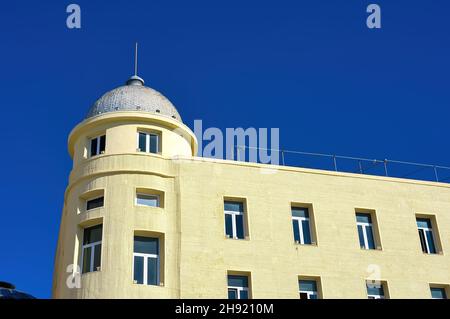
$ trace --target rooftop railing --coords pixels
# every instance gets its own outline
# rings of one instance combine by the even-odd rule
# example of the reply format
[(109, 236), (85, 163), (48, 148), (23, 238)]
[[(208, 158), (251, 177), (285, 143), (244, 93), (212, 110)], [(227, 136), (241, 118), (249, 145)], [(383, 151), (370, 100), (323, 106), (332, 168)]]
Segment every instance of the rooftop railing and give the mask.
[(306, 152), (277, 149), (269, 149), (244, 146), (235, 146), (235, 160), (249, 162), (249, 150), (257, 151), (261, 150), (278, 159), (279, 165), (318, 169), (360, 174), (391, 177), (421, 180), (446, 183), (450, 183), (450, 167), (439, 165), (426, 164), (388, 159), (373, 159), (318, 153)]

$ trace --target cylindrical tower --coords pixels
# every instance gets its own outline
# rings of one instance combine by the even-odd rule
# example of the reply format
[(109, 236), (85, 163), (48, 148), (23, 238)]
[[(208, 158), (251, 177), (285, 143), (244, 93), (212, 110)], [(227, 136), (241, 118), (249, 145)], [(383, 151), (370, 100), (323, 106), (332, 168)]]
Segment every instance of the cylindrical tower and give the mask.
[(132, 76), (125, 85), (104, 94), (91, 108), (85, 120), (75, 127), (70, 134), (68, 142), (69, 152), (73, 160), (73, 166), (65, 196), (55, 261), (53, 284), (53, 298), (179, 298), (179, 244), (180, 238), (179, 219), (179, 191), (177, 157), (189, 158), (197, 153), (197, 143), (194, 133), (183, 123), (179, 114), (170, 101), (158, 92), (144, 85), (144, 80), (137, 76)]

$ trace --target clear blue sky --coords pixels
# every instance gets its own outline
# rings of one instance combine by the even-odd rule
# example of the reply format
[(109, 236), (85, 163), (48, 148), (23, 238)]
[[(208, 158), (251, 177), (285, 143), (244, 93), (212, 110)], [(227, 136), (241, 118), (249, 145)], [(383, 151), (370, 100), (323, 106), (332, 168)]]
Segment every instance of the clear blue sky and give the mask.
[(162, 92), (176, 105), (186, 124), (192, 128), (194, 119), (203, 119), (204, 126), (229, 127), (279, 127), (282, 148), (379, 158), (390, 158), (449, 165), (450, 101), (450, 26), (448, 19), (450, 4), (448, 0), (371, 1), (382, 5), (382, 30), (370, 30), (365, 26), (367, 0), (254, 1), (185, 1), (75, 1), (82, 7), (82, 30), (69, 30), (65, 26), (67, 1), (8, 1), (1, 4), (0, 16), (1, 48), (0, 52), (2, 115), (0, 167), (2, 171), (0, 226), (0, 280), (12, 281), (20, 289), (39, 297), (50, 297), (53, 263), (64, 193), (71, 167), (66, 145), (68, 133), (85, 115), (91, 104), (104, 92), (122, 84), (133, 72), (133, 46), (136, 39), (140, 44), (140, 73), (148, 85)]

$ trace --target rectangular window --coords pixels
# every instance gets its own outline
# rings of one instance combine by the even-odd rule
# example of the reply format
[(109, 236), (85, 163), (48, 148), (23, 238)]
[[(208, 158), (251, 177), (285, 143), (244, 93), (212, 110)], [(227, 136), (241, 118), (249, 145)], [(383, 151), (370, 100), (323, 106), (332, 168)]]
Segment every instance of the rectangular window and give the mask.
[(248, 276), (238, 275), (228, 275), (228, 299), (249, 299), (249, 278)]
[(100, 136), (99, 136), (90, 140), (90, 157), (96, 156), (101, 154), (105, 152), (106, 136), (104, 135)]
[(85, 228), (84, 230), (82, 250), (82, 273), (86, 273), (100, 270), (101, 262), (102, 231), (102, 225), (92, 226), (94, 227)]
[(303, 208), (293, 207), (291, 208), (292, 218), (293, 230), (295, 242), (304, 245), (308, 245), (312, 243), (311, 234), (310, 219), (309, 212), (308, 208)]
[(374, 249), (376, 248), (375, 244), (373, 228), (372, 219), (371, 214), (365, 213), (356, 213), (357, 227), (359, 237), (360, 247), (363, 249)]
[(142, 152), (152, 153), (156, 154), (160, 152), (160, 135), (155, 133), (138, 132), (138, 150)]
[(89, 200), (86, 201), (86, 210), (89, 210), (104, 206), (104, 196)]
[(153, 195), (141, 193), (137, 193), (136, 198), (136, 204), (139, 205), (153, 207), (160, 207), (160, 199), (159, 195)]
[(315, 280), (299, 280), (298, 285), (299, 283), (299, 293), (300, 299), (318, 299), (317, 281)]
[(436, 254), (437, 252), (436, 248), (434, 235), (432, 227), (431, 219), (427, 218), (416, 218), (417, 226), (422, 249), (423, 252), (427, 254)]
[(372, 283), (368, 282), (366, 283), (368, 299), (385, 299), (385, 291), (384, 284), (380, 282), (376, 283)]
[(229, 201), (225, 201), (224, 204), (225, 226), (225, 234), (230, 238), (241, 239), (245, 239), (244, 210), (244, 206), (243, 202)]
[(432, 299), (447, 299), (447, 296), (445, 288), (441, 287), (430, 287), (430, 288)]
[(133, 273), (134, 283), (138, 284), (151, 285), (160, 285), (160, 273), (159, 269), (160, 265), (159, 239), (150, 237), (134, 236)]

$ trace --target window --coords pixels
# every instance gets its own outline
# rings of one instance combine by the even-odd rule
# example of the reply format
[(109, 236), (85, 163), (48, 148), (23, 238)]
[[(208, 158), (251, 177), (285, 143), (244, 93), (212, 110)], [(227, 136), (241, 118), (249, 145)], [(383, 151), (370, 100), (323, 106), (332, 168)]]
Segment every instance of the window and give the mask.
[(86, 273), (100, 270), (101, 260), (102, 234), (102, 225), (92, 226), (94, 227), (85, 228), (84, 230), (82, 250), (82, 273)]
[(152, 153), (156, 154), (160, 152), (160, 135), (155, 133), (138, 132), (138, 137), (137, 135), (138, 143), (138, 150), (142, 152)]
[(150, 237), (134, 236), (133, 273), (134, 283), (138, 284), (151, 285), (160, 285), (160, 273), (159, 269), (160, 265), (160, 261), (159, 254), (160, 256), (159, 245), (159, 239)]
[(228, 275), (228, 299), (249, 299), (249, 278), (248, 276), (240, 275)]
[(141, 193), (137, 193), (136, 198), (136, 203), (137, 205), (155, 207), (160, 207), (160, 199), (159, 195), (153, 195)]
[(229, 201), (224, 202), (225, 226), (225, 231), (226, 235), (230, 238), (241, 239), (245, 239), (244, 218), (244, 206), (243, 202)]
[(104, 135), (100, 136), (99, 136), (90, 140), (90, 155), (91, 157), (96, 156), (105, 152), (105, 150), (106, 136)]
[(385, 299), (385, 293), (384, 284), (380, 282), (374, 283), (367, 282), (366, 284), (367, 290), (368, 299)]
[(299, 283), (299, 293), (300, 299), (318, 299), (317, 281), (315, 280), (299, 280), (298, 285)]
[(104, 196), (100, 197), (89, 200), (86, 201), (86, 210), (89, 210), (104, 206)]
[(423, 252), (427, 254), (435, 254), (437, 253), (434, 236), (432, 226), (431, 220), (428, 218), (416, 218), (417, 225), (422, 249)]
[(294, 236), (295, 242), (301, 244), (306, 244), (308, 245), (312, 243), (311, 236), (310, 220), (308, 208), (303, 208), (291, 207), (292, 216), (292, 220)]
[(375, 243), (373, 229), (372, 219), (370, 214), (366, 213), (356, 213), (357, 227), (359, 237), (360, 247), (363, 249), (375, 249)]
[(440, 287), (430, 287), (430, 288), (432, 299), (447, 299), (447, 295), (445, 289), (446, 288)]

